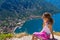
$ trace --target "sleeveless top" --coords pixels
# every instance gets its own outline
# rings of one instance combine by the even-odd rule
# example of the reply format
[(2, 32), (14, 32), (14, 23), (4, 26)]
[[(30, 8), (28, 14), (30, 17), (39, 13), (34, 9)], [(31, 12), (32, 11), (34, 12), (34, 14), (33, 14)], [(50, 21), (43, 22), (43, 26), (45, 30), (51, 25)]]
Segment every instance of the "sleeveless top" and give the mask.
[(43, 28), (41, 32), (43, 32), (43, 31), (47, 33), (47, 34), (51, 34), (50, 29), (48, 27), (48, 23), (46, 23), (46, 24)]

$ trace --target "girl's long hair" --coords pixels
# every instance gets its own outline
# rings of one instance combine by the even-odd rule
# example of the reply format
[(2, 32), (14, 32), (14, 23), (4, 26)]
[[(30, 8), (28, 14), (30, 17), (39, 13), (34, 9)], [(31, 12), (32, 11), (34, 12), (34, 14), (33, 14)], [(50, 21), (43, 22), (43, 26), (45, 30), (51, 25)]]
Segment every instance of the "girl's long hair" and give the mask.
[(42, 16), (43, 19), (46, 18), (50, 19), (48, 20), (50, 24), (53, 24), (53, 20), (51, 16), (51, 13), (47, 12), (45, 12)]

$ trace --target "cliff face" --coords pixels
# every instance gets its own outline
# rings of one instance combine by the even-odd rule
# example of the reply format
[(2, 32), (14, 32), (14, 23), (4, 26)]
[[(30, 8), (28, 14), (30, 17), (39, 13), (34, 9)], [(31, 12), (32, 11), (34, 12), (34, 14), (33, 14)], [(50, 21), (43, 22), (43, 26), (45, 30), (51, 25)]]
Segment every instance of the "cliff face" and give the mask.
[(25, 18), (30, 16), (31, 15), (42, 15), (43, 12), (48, 12), (55, 13), (60, 12), (59, 10), (60, 10), (60, 9), (59, 9), (53, 5), (52, 4), (47, 2), (44, 0), (0, 0), (0, 19), (13, 18), (11, 19), (16, 18), (24, 18), (25, 16)]

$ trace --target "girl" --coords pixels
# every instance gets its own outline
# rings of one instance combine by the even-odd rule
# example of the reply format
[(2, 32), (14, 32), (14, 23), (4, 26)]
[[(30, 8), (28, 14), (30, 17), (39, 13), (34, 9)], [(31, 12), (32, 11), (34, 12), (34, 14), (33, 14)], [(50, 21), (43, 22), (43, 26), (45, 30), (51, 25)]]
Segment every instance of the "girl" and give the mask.
[(49, 40), (50, 38), (50, 34), (52, 34), (52, 38), (54, 38), (53, 29), (52, 31), (53, 19), (52, 20), (51, 15), (47, 12), (46, 12), (42, 15), (43, 23), (43, 28), (41, 32), (37, 32), (33, 33), (33, 35), (32, 40), (37, 40), (37, 38), (41, 40)]

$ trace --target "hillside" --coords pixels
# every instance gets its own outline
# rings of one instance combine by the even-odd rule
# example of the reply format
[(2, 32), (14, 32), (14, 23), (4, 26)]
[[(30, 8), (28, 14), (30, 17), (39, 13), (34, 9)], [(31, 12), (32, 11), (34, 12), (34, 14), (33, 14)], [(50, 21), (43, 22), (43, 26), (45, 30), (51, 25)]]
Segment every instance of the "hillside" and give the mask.
[(35, 0), (37, 1), (33, 0), (0, 0), (0, 20), (10, 19), (8, 18), (13, 19), (21, 19), (25, 17), (26, 18), (30, 16), (31, 15), (40, 15), (44, 12), (49, 12), (53, 14), (59, 12), (60, 12), (59, 10), (60, 10), (60, 9), (59, 9), (53, 5), (52, 4), (47, 2), (44, 0)]

